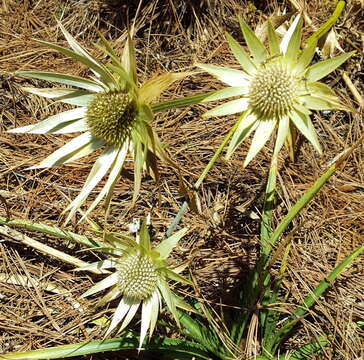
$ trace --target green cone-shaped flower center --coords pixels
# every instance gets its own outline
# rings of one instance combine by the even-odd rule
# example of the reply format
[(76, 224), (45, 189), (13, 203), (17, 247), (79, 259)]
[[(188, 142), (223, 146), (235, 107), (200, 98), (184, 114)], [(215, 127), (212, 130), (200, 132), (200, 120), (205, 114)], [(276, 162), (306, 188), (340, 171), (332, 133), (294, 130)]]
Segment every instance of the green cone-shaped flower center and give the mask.
[(135, 253), (121, 258), (117, 268), (119, 276), (119, 285), (123, 294), (128, 297), (138, 300), (142, 300), (148, 298), (153, 293), (157, 286), (158, 274), (154, 266), (148, 257)]
[(106, 92), (96, 95), (95, 97), (88, 106), (86, 120), (87, 120), (87, 124), (92, 135), (103, 140), (110, 145), (120, 146), (129, 134), (137, 111), (135, 103), (128, 95), (122, 92)]
[(263, 65), (251, 81), (249, 92), (250, 105), (257, 114), (260, 117), (272, 119), (273, 118), (278, 118), (291, 110), (296, 98), (296, 91), (298, 84), (297, 79), (281, 66), (277, 64), (269, 66)]

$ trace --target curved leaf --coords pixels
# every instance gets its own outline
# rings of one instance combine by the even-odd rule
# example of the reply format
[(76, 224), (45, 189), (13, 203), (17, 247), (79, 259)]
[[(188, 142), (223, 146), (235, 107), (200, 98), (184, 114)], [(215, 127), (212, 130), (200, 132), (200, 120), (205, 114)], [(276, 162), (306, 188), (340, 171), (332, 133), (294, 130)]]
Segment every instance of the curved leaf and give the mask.
[[(1, 359), (16, 360), (30, 360), (53, 359), (60, 359), (104, 352), (110, 351), (135, 350), (138, 348), (138, 337), (129, 333), (122, 337), (95, 341), (83, 342), (30, 351), (24, 352), (15, 352), (1, 355)], [(194, 358), (204, 360), (210, 360), (212, 359), (207, 350), (202, 346), (196, 343), (184, 340), (165, 338), (161, 339), (157, 338), (152, 338), (149, 344), (144, 346), (145, 351), (157, 351), (163, 353), (168, 357), (171, 355), (171, 359), (175, 359), (175, 354), (190, 356), (189, 359)]]
[(97, 82), (87, 79), (80, 77), (64, 74), (51, 72), (38, 72), (27, 71), (23, 72), (18, 72), (14, 75), (20, 76), (42, 80), (50, 81), (78, 87), (83, 89), (88, 90), (95, 92), (99, 92), (105, 90)]

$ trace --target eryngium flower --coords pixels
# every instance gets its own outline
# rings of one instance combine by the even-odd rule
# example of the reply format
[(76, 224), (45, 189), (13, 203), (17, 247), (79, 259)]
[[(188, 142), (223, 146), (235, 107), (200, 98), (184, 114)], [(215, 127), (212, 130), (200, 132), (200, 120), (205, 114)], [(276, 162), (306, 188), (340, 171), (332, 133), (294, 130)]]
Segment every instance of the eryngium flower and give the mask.
[(300, 51), (302, 27), (302, 17), (297, 16), (280, 43), (272, 25), (268, 22), (268, 33), (269, 51), (241, 18), (240, 22), (241, 28), (252, 57), (247, 54), (241, 45), (228, 34), (226, 36), (231, 50), (241, 66), (242, 70), (231, 69), (212, 65), (198, 64), (200, 68), (208, 72), (230, 86), (217, 92), (204, 100), (205, 102), (233, 97), (239, 97), (205, 113), (204, 116), (219, 116), (240, 113), (236, 130), (233, 135), (226, 154), (228, 159), (236, 149), (251, 133), (255, 131), (250, 148), (244, 162), (244, 167), (254, 158), (268, 140), (274, 129), (278, 127), (274, 151), (275, 155), (279, 152), (285, 141), (290, 145), (296, 128), (303, 134), (321, 155), (322, 151), (313, 125), (310, 118), (311, 110), (344, 109), (334, 92), (327, 86), (317, 81), (334, 70), (350, 57), (352, 53), (344, 54), (335, 58), (309, 65), (315, 53), (316, 41)]
[[(192, 284), (188, 280), (179, 275), (177, 269), (172, 270), (168, 268), (166, 260), (170, 253), (184, 235), (188, 229), (183, 229), (161, 242), (155, 248), (151, 248), (150, 237), (145, 222), (143, 222), (140, 231), (137, 235), (136, 240), (124, 234), (107, 234), (106, 238), (110, 244), (110, 246), (99, 249), (109, 255), (109, 259), (97, 262), (76, 270), (105, 269), (116, 269), (113, 273), (92, 287), (81, 296), (86, 297), (101, 291), (107, 288), (111, 288), (97, 304), (101, 306), (117, 298), (122, 297), (116, 309), (106, 334), (110, 334), (121, 323), (118, 332), (122, 331), (130, 322), (141, 304), (141, 328), (139, 349), (141, 347), (149, 328), (149, 337), (151, 336), (156, 325), (158, 315), (163, 299), (178, 325), (176, 306), (188, 310), (192, 310), (184, 301), (170, 290), (167, 280), (170, 279), (188, 284)], [(181, 266), (179, 271), (185, 267)]]
[(36, 124), (9, 130), (14, 133), (57, 134), (83, 132), (33, 168), (43, 168), (67, 163), (85, 156), (100, 148), (105, 149), (96, 161), (80, 193), (64, 211), (70, 211), (66, 223), (84, 202), (96, 185), (109, 173), (104, 186), (84, 215), (88, 215), (106, 195), (106, 207), (110, 202), (114, 187), (118, 181), (126, 156), (130, 152), (134, 160), (134, 189), (133, 202), (135, 201), (140, 189), (142, 172), (143, 168), (147, 169), (154, 178), (158, 179), (157, 158), (174, 165), (164, 150), (157, 135), (151, 126), (153, 118), (150, 102), (158, 97), (160, 93), (177, 80), (185, 77), (188, 73), (167, 73), (149, 80), (139, 87), (137, 82), (135, 53), (131, 38), (128, 36), (122, 56), (120, 60), (105, 39), (101, 36), (103, 47), (99, 46), (111, 60), (111, 64), (104, 65), (100, 63), (78, 44), (74, 38), (60, 24), (60, 27), (72, 50), (48, 42), (38, 41), (47, 46), (83, 63), (95, 74), (89, 79), (64, 74), (49, 72), (19, 72), (18, 75), (63, 84), (77, 88), (24, 88), (28, 92), (68, 104), (77, 105), (75, 109), (68, 110), (48, 118)]

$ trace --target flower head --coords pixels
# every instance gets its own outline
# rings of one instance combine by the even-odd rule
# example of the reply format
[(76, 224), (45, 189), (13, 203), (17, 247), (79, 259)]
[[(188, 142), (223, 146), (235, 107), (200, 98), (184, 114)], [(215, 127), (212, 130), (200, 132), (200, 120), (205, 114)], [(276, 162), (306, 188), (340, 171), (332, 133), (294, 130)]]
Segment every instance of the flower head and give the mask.
[(140, 349), (149, 328), (149, 337), (151, 336), (155, 328), (159, 311), (163, 299), (178, 324), (176, 306), (189, 310), (192, 309), (170, 290), (167, 280), (170, 279), (189, 284), (188, 280), (179, 275), (177, 270), (172, 271), (167, 265), (166, 260), (170, 253), (184, 235), (188, 229), (183, 229), (161, 242), (155, 248), (151, 247), (150, 239), (146, 224), (144, 221), (135, 240), (124, 234), (107, 234), (106, 238), (111, 245), (99, 250), (109, 254), (109, 259), (97, 262), (76, 270), (105, 269), (116, 269), (113, 273), (92, 287), (81, 296), (86, 297), (110, 287), (110, 289), (99, 302), (99, 306), (103, 305), (112, 300), (121, 297), (120, 301), (116, 309), (106, 335), (110, 334), (120, 323), (119, 331), (123, 330), (130, 322), (141, 304), (141, 320)]
[(122, 57), (118, 58), (106, 40), (101, 36), (103, 47), (99, 46), (111, 60), (111, 64), (103, 65), (78, 44), (76, 40), (60, 24), (60, 27), (72, 50), (44, 41), (39, 42), (86, 65), (95, 75), (89, 79), (52, 72), (18, 72), (21, 76), (45, 80), (74, 87), (60, 88), (23, 88), (28, 92), (78, 107), (50, 117), (36, 124), (9, 130), (14, 133), (59, 134), (78, 132), (82, 133), (32, 168), (43, 168), (67, 163), (85, 156), (100, 148), (105, 149), (95, 163), (80, 193), (64, 211), (70, 211), (66, 223), (82, 204), (101, 179), (109, 174), (104, 186), (87, 211), (84, 216), (88, 215), (105, 196), (107, 206), (110, 202), (113, 189), (119, 178), (126, 157), (129, 152), (134, 160), (134, 202), (140, 190), (142, 171), (145, 167), (154, 178), (158, 178), (157, 158), (172, 164), (164, 150), (162, 145), (151, 125), (153, 118), (150, 102), (157, 98), (161, 92), (177, 80), (185, 77), (188, 73), (168, 73), (156, 77), (139, 86), (136, 75), (136, 62), (135, 53), (131, 38), (128, 36)]
[(276, 127), (278, 127), (275, 144), (274, 155), (279, 152), (285, 141), (289, 144), (294, 135), (295, 129), (299, 130), (310, 142), (318, 152), (322, 152), (315, 130), (310, 118), (311, 110), (344, 109), (335, 93), (327, 86), (317, 81), (334, 70), (350, 57), (352, 53), (344, 54), (335, 58), (310, 65), (316, 49), (316, 41), (300, 51), (302, 27), (302, 17), (297, 16), (280, 43), (272, 25), (268, 22), (268, 37), (269, 49), (266, 49), (262, 43), (244, 21), (240, 20), (241, 28), (251, 56), (227, 33), (226, 36), (231, 50), (241, 66), (242, 70), (231, 69), (212, 65), (198, 64), (200, 68), (208, 72), (230, 86), (215, 93), (204, 100), (206, 102), (234, 97), (238, 97), (205, 113), (204, 116), (218, 116), (241, 113), (238, 122), (227, 151), (228, 159), (240, 144), (254, 131), (253, 139), (244, 163), (244, 167), (251, 161), (262, 148)]

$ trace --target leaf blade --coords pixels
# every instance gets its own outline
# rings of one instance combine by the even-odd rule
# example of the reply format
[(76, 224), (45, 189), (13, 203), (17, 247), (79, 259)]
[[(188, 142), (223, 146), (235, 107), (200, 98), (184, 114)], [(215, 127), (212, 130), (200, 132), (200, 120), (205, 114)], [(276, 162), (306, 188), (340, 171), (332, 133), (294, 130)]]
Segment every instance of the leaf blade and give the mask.
[(160, 254), (160, 258), (163, 259), (167, 259), (170, 254), (172, 251), (177, 245), (180, 239), (187, 233), (188, 229), (188, 228), (185, 227), (172, 235), (166, 239), (165, 239), (154, 248), (154, 250), (158, 252)]
[(90, 193), (106, 174), (114, 161), (118, 153), (118, 149), (110, 145), (100, 156), (95, 162), (79, 194), (66, 208), (63, 213), (70, 211), (65, 221), (66, 224), (81, 205), (82, 205)]
[(268, 56), (267, 50), (266, 50), (264, 46), (260, 40), (241, 17), (239, 20), (240, 26), (249, 49), (254, 59), (255, 64), (259, 64), (266, 60)]
[(244, 162), (243, 166), (246, 167), (249, 163), (258, 153), (263, 147), (268, 140), (274, 129), (276, 125), (276, 119), (270, 120), (263, 120), (259, 121), (254, 135), (247, 155)]
[(230, 48), (233, 54), (240, 64), (244, 71), (245, 71), (249, 74), (253, 74), (256, 70), (256, 67), (241, 45), (228, 33), (225, 33), (225, 36), (228, 42)]
[(230, 86), (247, 86), (249, 78), (245, 73), (239, 70), (222, 67), (217, 66), (208, 64), (196, 64), (196, 66), (216, 77), (216, 78)]
[(38, 79), (40, 80), (44, 80), (78, 87), (82, 89), (88, 90), (94, 92), (99, 92), (105, 90), (97, 82), (87, 79), (81, 77), (73, 76), (65, 74), (49, 72), (42, 72), (25, 71), (21, 72), (17, 72), (16, 75), (19, 76)]
[(334, 58), (322, 61), (315, 64), (309, 67), (307, 71), (306, 76), (308, 82), (314, 82), (321, 79), (333, 71), (341, 65), (355, 53), (355, 51), (353, 51), (348, 53), (340, 55)]

